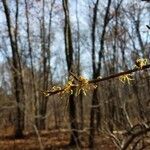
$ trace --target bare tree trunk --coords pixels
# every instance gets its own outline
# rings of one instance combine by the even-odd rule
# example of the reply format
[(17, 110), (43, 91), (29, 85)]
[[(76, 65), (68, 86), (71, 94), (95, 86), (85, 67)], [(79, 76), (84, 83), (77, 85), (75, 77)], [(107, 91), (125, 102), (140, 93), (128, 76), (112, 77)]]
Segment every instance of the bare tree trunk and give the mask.
[[(81, 74), (80, 59), (80, 53), (81, 49), (80, 42), (80, 29), (79, 22), (78, 7), (78, 0), (76, 0), (76, 13), (77, 27), (77, 42), (76, 40), (77, 48), (77, 73), (79, 77)], [(82, 131), (84, 124), (83, 109), (84, 109), (83, 106), (83, 93), (81, 90), (81, 93), (79, 95), (79, 109), (80, 123), (80, 128)]]
[[(46, 91), (48, 89), (49, 81), (52, 83), (52, 81), (50, 81), (50, 75), (51, 71), (50, 64), (51, 54), (50, 56), (51, 40), (51, 22), (52, 16), (53, 6), (55, 2), (55, 0), (52, 1), (51, 4), (51, 8), (49, 17), (49, 21), (48, 32), (49, 30), (48, 36), (46, 36), (46, 32), (45, 19), (45, 0), (43, 0), (42, 16), (41, 27), (40, 32), (41, 30), (41, 44), (42, 56), (41, 54), (42, 62), (42, 87), (43, 91)], [(39, 102), (39, 115), (37, 123), (39, 129), (45, 129), (46, 127), (46, 117), (47, 107), (48, 97), (46, 97), (43, 95), (42, 94), (41, 99)]]
[[(62, 0), (63, 6), (65, 17), (64, 35), (65, 43), (65, 51), (67, 64), (68, 72), (69, 77), (70, 75), (69, 71), (70, 72), (73, 72), (73, 51), (72, 38), (70, 22), (69, 11), (68, 4), (68, 0)], [(70, 144), (71, 146), (79, 144), (78, 132), (76, 113), (76, 106), (74, 93), (69, 96), (69, 113), (70, 121), (71, 131)]]
[[(97, 0), (94, 7), (93, 12), (92, 30), (91, 37), (92, 35), (92, 60), (93, 74), (93, 78), (98, 78), (96, 77), (100, 76), (101, 66), (101, 61), (103, 56), (104, 48), (104, 38), (106, 30), (106, 27), (109, 21), (109, 12), (111, 1), (112, 0), (108, 0), (108, 2), (105, 15), (104, 18), (104, 23), (101, 37), (100, 41), (100, 45), (99, 58), (98, 67), (96, 64), (95, 49), (95, 41), (96, 39), (95, 34), (97, 18), (97, 14), (98, 8), (99, 0)], [(89, 143), (89, 147), (93, 148), (92, 147), (94, 146), (94, 142), (95, 124), (95, 118), (97, 122), (97, 127), (100, 126), (101, 118), (101, 113), (100, 106), (95, 109), (94, 107), (91, 107), (90, 120), (90, 130)], [(94, 89), (92, 100), (92, 106), (94, 105), (98, 105), (99, 103), (99, 101), (97, 95), (98, 89)]]
[[(93, 78), (99, 77), (97, 75), (96, 61), (95, 46), (95, 39), (96, 41), (95, 33), (96, 29), (97, 15), (99, 0), (97, 0), (93, 9), (93, 13), (92, 28), (91, 38), (92, 40), (92, 64), (93, 74)], [(93, 148), (94, 144), (95, 127), (95, 121), (96, 113), (96, 109), (93, 107), (91, 107), (90, 118), (90, 128), (89, 143), (89, 147), (92, 148)], [(93, 95), (92, 98), (92, 106), (98, 105), (97, 89), (94, 89)]]
[(98, 105), (98, 99), (97, 92), (98, 94), (98, 89), (96, 88), (93, 93), (92, 100), (91, 110), (90, 115), (90, 128), (89, 143), (89, 147), (92, 148), (94, 147), (94, 139), (95, 135), (96, 125), (95, 121), (96, 119), (96, 115), (97, 107), (94, 107)]
[(19, 10), (18, 5), (18, 0), (15, 1), (16, 3), (15, 23), (15, 28), (13, 33), (12, 29), (12, 25), (11, 22), (10, 11), (8, 7), (7, 1), (6, 0), (2, 0), (3, 6), (4, 8), (7, 25), (9, 37), (11, 45), (12, 53), (12, 58), (13, 64), (11, 69), (12, 71), (14, 86), (14, 94), (16, 99), (17, 105), (16, 115), (15, 130), (15, 137), (17, 138), (21, 138), (23, 137), (24, 123), (24, 111), (25, 107), (24, 102), (25, 104), (25, 98), (24, 87), (22, 74), (21, 59), (19, 54), (18, 45), (18, 12)]
[(32, 48), (31, 43), (30, 28), (29, 15), (28, 11), (29, 11), (28, 7), (28, 3), (27, 0), (25, 0), (25, 11), (27, 23), (27, 30), (26, 28), (27, 34), (28, 46), (29, 52), (30, 62), (31, 70), (31, 74), (32, 78), (31, 76), (32, 80), (31, 78), (30, 81), (32, 85), (33, 91), (34, 100), (35, 116), (35, 123), (37, 127), (38, 125), (38, 121), (37, 116), (39, 115), (38, 110), (37, 103), (38, 99), (37, 92), (35, 77), (34, 71), (33, 60)]

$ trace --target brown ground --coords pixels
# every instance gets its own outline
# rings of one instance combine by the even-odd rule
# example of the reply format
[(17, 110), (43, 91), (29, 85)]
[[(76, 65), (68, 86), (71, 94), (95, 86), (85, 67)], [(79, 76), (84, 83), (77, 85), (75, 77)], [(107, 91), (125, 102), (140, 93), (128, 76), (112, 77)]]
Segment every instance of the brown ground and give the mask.
[[(87, 145), (87, 134), (84, 133), (84, 134), (81, 141), (82, 141), (82, 148), (75, 148), (69, 147), (67, 146), (69, 142), (69, 132), (64, 130), (58, 131), (60, 130), (54, 130), (50, 131), (42, 131), (40, 134), (41, 141), (43, 149), (46, 150), (72, 150), (79, 149), (88, 150)], [(14, 139), (12, 135), (10, 137), (10, 129), (7, 129), (0, 131), (0, 150), (40, 150), (40, 140), (36, 134), (29, 134), (29, 133), (25, 135), (24, 139), (20, 139), (18, 140)], [(112, 142), (110, 138), (106, 137), (101, 135), (102, 136), (97, 136), (95, 140), (95, 150), (116, 150), (116, 148), (114, 144)]]

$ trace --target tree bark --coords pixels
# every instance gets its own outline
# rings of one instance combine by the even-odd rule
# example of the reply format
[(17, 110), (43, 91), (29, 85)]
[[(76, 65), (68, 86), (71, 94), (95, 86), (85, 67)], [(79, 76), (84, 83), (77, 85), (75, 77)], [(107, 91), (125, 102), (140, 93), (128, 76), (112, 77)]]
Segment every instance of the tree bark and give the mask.
[(34, 102), (35, 114), (35, 125), (38, 126), (38, 121), (37, 116), (39, 115), (38, 110), (38, 106), (37, 108), (38, 104), (37, 106), (38, 98), (36, 84), (34, 71), (33, 58), (33, 52), (31, 44), (30, 28), (29, 13), (28, 14), (29, 9), (28, 8), (28, 4), (27, 0), (25, 0), (25, 11), (27, 23), (27, 27), (26, 30), (27, 34), (28, 46), (30, 61), (31, 71), (31, 77), (30, 81), (32, 85), (33, 91)]
[(24, 86), (22, 73), (21, 60), (19, 53), (18, 46), (18, 10), (19, 12), (18, 4), (18, 0), (14, 1), (16, 2), (15, 22), (15, 28), (13, 32), (12, 30), (12, 26), (10, 14), (10, 11), (6, 0), (2, 0), (3, 5), (5, 14), (8, 31), (11, 46), (12, 54), (12, 62), (13, 64), (11, 68), (12, 72), (14, 88), (14, 93), (16, 100), (17, 104), (16, 108), (16, 114), (15, 131), (15, 138), (23, 138), (24, 123), (24, 119), (25, 101), (25, 97)]
[[(104, 23), (102, 33), (100, 40), (99, 60), (97, 65), (96, 59), (95, 48), (95, 42), (96, 38), (95, 34), (96, 28), (97, 16), (99, 0), (97, 0), (94, 6), (93, 12), (92, 29), (91, 37), (92, 41), (92, 59), (93, 77), (94, 79), (100, 76), (101, 66), (101, 61), (103, 56), (104, 46), (104, 37), (106, 32), (106, 28), (109, 21), (109, 12), (111, 1), (112, 0), (108, 0), (108, 2), (105, 15), (104, 18)], [(96, 105), (99, 106), (95, 109), (94, 107), (91, 107), (90, 118), (90, 130), (89, 143), (89, 147), (92, 148), (93, 148), (94, 144), (94, 136), (96, 127), (95, 124), (95, 119), (97, 122), (97, 127), (101, 126), (100, 125), (101, 119), (101, 112), (99, 104), (98, 95), (97, 97), (98, 91), (98, 89), (96, 88), (93, 93), (92, 100), (92, 106)]]
[[(64, 34), (65, 46), (65, 51), (67, 64), (68, 74), (70, 77), (70, 72), (73, 72), (73, 51), (72, 38), (71, 29), (69, 13), (68, 2), (68, 0), (62, 0), (63, 8), (65, 16)], [(77, 122), (76, 113), (76, 106), (74, 93), (69, 96), (69, 110), (70, 124), (71, 130), (70, 143), (68, 143), (72, 146), (78, 145), (80, 142), (79, 143), (78, 132)]]
[[(46, 91), (48, 89), (49, 81), (52, 83), (50, 80), (51, 67), (50, 66), (51, 54), (50, 50), (51, 46), (51, 24), (52, 16), (53, 6), (55, 2), (55, 0), (52, 1), (51, 4), (51, 8), (49, 18), (48, 32), (49, 30), (48, 37), (46, 33), (45, 16), (45, 6), (46, 1), (44, 0), (43, 0), (42, 17), (40, 33), (41, 33), (40, 38), (41, 36), (41, 47), (42, 55), (41, 53), (42, 63), (42, 87), (43, 91)], [(37, 123), (38, 129), (45, 129), (46, 127), (46, 119), (47, 107), (48, 97), (45, 97), (43, 94), (39, 103), (39, 115), (37, 119), (38, 119)]]
[[(80, 43), (80, 29), (79, 22), (78, 7), (78, 0), (76, 0), (76, 13), (77, 27), (77, 42), (76, 40), (77, 48), (77, 75), (80, 76), (81, 74), (80, 59), (81, 56), (80, 55), (81, 48)], [(84, 126), (84, 122), (83, 109), (84, 109), (83, 104), (83, 93), (81, 89), (81, 93), (79, 95), (79, 109), (80, 123), (80, 129), (82, 130)]]

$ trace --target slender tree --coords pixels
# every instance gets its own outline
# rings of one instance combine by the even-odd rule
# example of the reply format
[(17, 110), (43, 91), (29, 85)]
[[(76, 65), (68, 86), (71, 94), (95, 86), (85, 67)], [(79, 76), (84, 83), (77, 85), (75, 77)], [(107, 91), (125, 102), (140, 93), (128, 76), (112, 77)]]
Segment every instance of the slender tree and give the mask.
[[(78, 6), (78, 0), (76, 0), (76, 16), (77, 24), (77, 28), (76, 39), (77, 37), (76, 43), (77, 55), (77, 59), (76, 57), (77, 61), (76, 60), (77, 64), (77, 75), (80, 76), (81, 76), (81, 55), (80, 56), (81, 52), (81, 42), (79, 41), (81, 41), (80, 37), (81, 39), (80, 34), (80, 25), (79, 21)], [(81, 93), (79, 95), (79, 109), (80, 123), (81, 129), (83, 129), (84, 123), (83, 108), (84, 110), (83, 105), (83, 92), (81, 89)]]
[(37, 127), (38, 125), (38, 121), (37, 117), (39, 113), (38, 112), (38, 106), (37, 108), (38, 104), (37, 106), (38, 99), (37, 90), (35, 78), (34, 68), (33, 59), (33, 49), (31, 43), (32, 43), (31, 41), (31, 37), (30, 33), (31, 35), (30, 27), (29, 12), (29, 5), (27, 0), (25, 0), (25, 12), (27, 24), (26, 30), (27, 34), (28, 48), (30, 60), (31, 72), (31, 77), (30, 81), (32, 85), (33, 91), (34, 102), (35, 114), (36, 118), (35, 116), (35, 123)]
[[(92, 61), (93, 77), (94, 79), (99, 76), (97, 74), (96, 61), (95, 46), (96, 37), (95, 34), (96, 28), (97, 16), (98, 8), (99, 0), (97, 0), (94, 6), (93, 11), (92, 29), (91, 35), (92, 43)], [(91, 147), (92, 148), (94, 144), (95, 127), (94, 120), (95, 120), (96, 110), (93, 106), (91, 109), (90, 118), (90, 130), (89, 143), (89, 147)], [(98, 105), (97, 89), (98, 88), (96, 88), (93, 93), (92, 102), (92, 106), (97, 105)]]
[(14, 88), (14, 93), (16, 100), (17, 104), (16, 109), (17, 107), (16, 113), (15, 132), (15, 137), (17, 138), (21, 138), (23, 137), (24, 123), (24, 111), (25, 107), (24, 102), (25, 104), (25, 99), (24, 86), (22, 73), (21, 58), (19, 53), (18, 40), (18, 24), (19, 6), (19, 1), (17, 0), (15, 1), (16, 5), (15, 4), (16, 9), (15, 16), (15, 28), (13, 29), (12, 21), (11, 18), (10, 14), (10, 10), (8, 6), (7, 0), (2, 0), (3, 5), (4, 9), (5, 15), (8, 31), (8, 33), (10, 41), (12, 53), (12, 69), (11, 67), (12, 72)]
[[(52, 81), (50, 81), (51, 77), (51, 69), (50, 65), (51, 59), (51, 38), (52, 30), (51, 32), (52, 16), (53, 8), (55, 1), (55, 0), (52, 1), (51, 4), (51, 9), (49, 11), (48, 31), (48, 33), (46, 33), (46, 27), (45, 14), (46, 1), (44, 0), (41, 2), (43, 3), (42, 10), (42, 18), (40, 24), (40, 33), (41, 45), (41, 49), (42, 69), (41, 73), (42, 79), (42, 88), (45, 92), (48, 89), (49, 83), (52, 83)], [(45, 129), (46, 127), (46, 119), (47, 107), (48, 97), (46, 97), (43, 95), (42, 94), (41, 99), (39, 102), (39, 114), (37, 124), (39, 129)]]
[[(64, 32), (65, 48), (66, 59), (67, 63), (68, 74), (70, 77), (70, 72), (71, 72), (75, 71), (73, 69), (73, 49), (72, 38), (71, 27), (69, 14), (68, 1), (69, 0), (62, 0), (63, 7), (65, 18)], [(71, 130), (70, 145), (75, 145), (79, 144), (78, 132), (77, 129), (78, 129), (77, 126), (76, 109), (75, 97), (74, 92), (72, 92), (74, 93), (69, 96), (69, 112), (70, 122)]]
[[(111, 3), (111, 0), (108, 0), (108, 1), (104, 18), (104, 22), (102, 30), (102, 33), (100, 38), (100, 42), (99, 59), (98, 64), (96, 63), (95, 44), (96, 37), (95, 36), (96, 24), (97, 20), (97, 16), (99, 0), (97, 0), (94, 6), (93, 11), (92, 31), (91, 35), (92, 43), (92, 60), (93, 74), (93, 78), (96, 78), (100, 76), (101, 67), (102, 65), (102, 61), (104, 50), (104, 39), (106, 31), (106, 28), (108, 24), (109, 20), (109, 11)], [(95, 124), (95, 120), (97, 120), (98, 123), (96, 124), (100, 124), (100, 106), (98, 107), (91, 107), (90, 120), (90, 129), (89, 142), (89, 146), (92, 147), (93, 147), (94, 143), (94, 139), (95, 129), (96, 128)], [(92, 106), (98, 105), (99, 104), (98, 95), (98, 88), (94, 89), (92, 100)]]

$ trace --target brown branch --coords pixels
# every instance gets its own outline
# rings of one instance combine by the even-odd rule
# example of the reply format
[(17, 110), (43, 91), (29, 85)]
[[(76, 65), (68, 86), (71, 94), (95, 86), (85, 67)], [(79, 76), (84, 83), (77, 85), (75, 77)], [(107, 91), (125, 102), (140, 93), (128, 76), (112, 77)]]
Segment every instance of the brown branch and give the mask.
[(73, 73), (71, 71), (70, 73), (74, 79), (75, 79), (80, 82), (79, 78)]
[(135, 133), (132, 133), (132, 134), (122, 146), (121, 150), (126, 150), (128, 147), (132, 142), (135, 138), (139, 136), (147, 133), (150, 132), (150, 127), (149, 127), (147, 128), (146, 128)]
[[(87, 82), (91, 83), (95, 83), (107, 80), (118, 77), (124, 75), (130, 74), (134, 72), (144, 70), (150, 68), (150, 64), (149, 64), (147, 65), (146, 65), (141, 68), (136, 68), (122, 72), (115, 74), (113, 74), (109, 76), (102, 78), (94, 79)], [(61, 88), (63, 89), (55, 90), (43, 91), (41, 92), (49, 95), (47, 96), (49, 96), (63, 92), (65, 88)], [(70, 73), (75, 79), (79, 81), (78, 77), (72, 73)], [(73, 85), (72, 88), (79, 86), (77, 85)]]
[(136, 68), (122, 72), (108, 76), (100, 79), (99, 78), (97, 79), (90, 80), (89, 83), (95, 83), (107, 80), (118, 77), (124, 75), (125, 75), (138, 71), (144, 70), (150, 68), (150, 64), (146, 65), (141, 68)]
[(150, 29), (150, 26), (148, 25), (145, 26), (149, 29)]
[(57, 90), (47, 91), (41, 91), (41, 93), (46, 94), (50, 94), (47, 96), (49, 96), (60, 93), (61, 92), (65, 90), (63, 89), (59, 89), (61, 90)]

